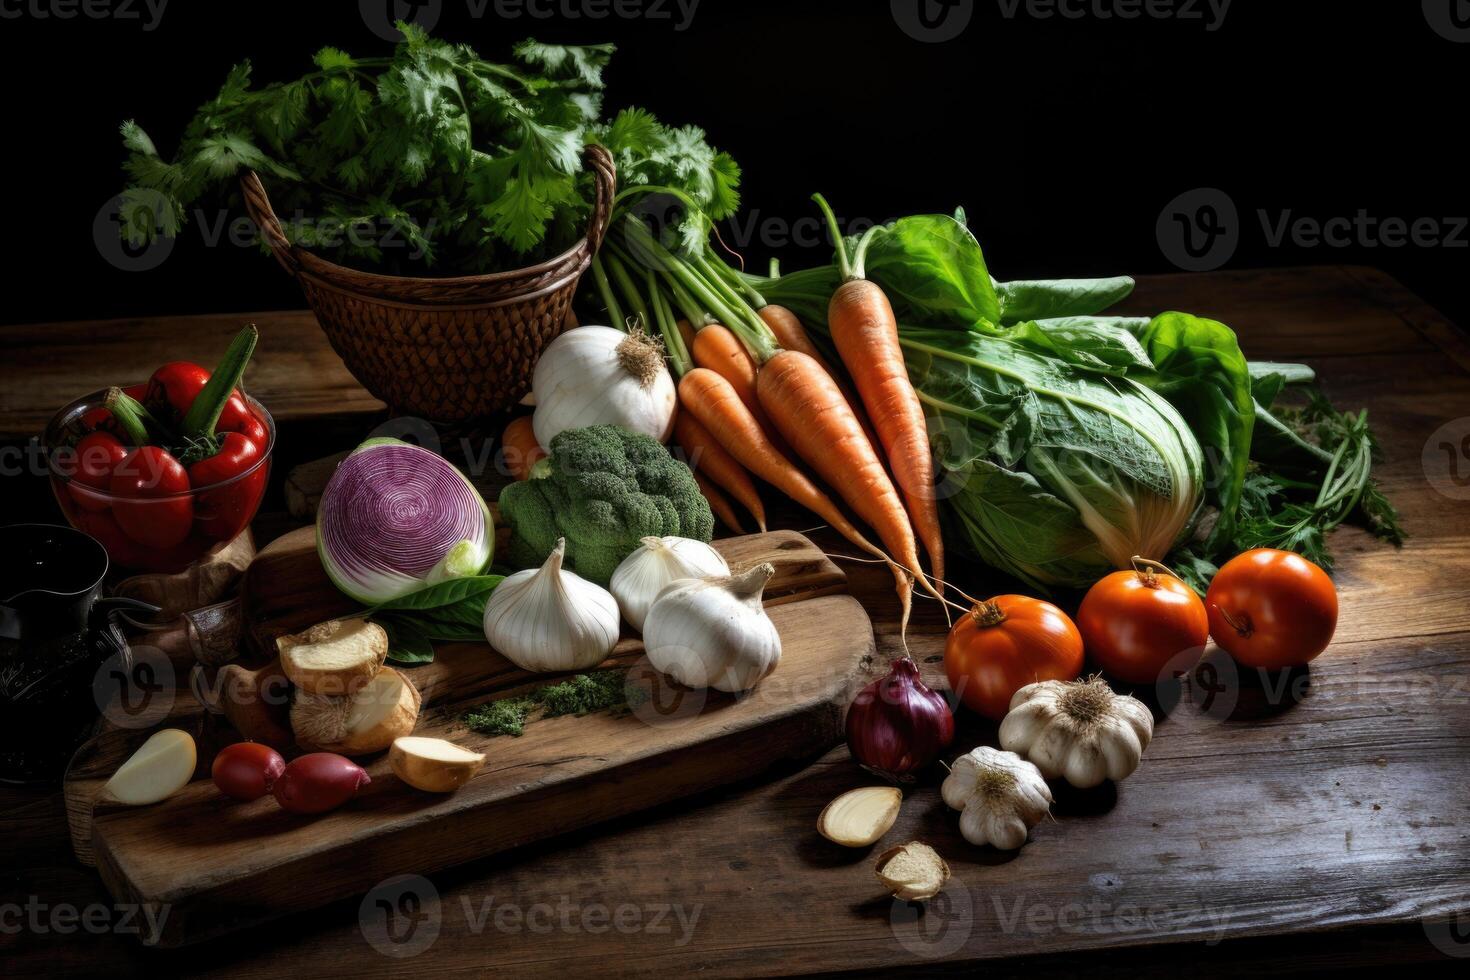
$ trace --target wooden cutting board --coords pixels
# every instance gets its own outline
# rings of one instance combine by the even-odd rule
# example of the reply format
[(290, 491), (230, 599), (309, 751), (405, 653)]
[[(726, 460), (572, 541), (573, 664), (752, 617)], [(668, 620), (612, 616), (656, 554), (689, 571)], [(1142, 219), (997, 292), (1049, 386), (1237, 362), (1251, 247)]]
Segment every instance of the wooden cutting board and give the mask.
[[(758, 688), (741, 697), (677, 688), (649, 667), (638, 638), (626, 635), (605, 666), (629, 666), (628, 679), (647, 699), (627, 712), (532, 720), (521, 738), (479, 736), (457, 721), (467, 708), (562, 679), (519, 670), (485, 644), (440, 644), (432, 664), (405, 670), (424, 696), (416, 734), (445, 737), (488, 755), (486, 766), (464, 788), (448, 797), (421, 793), (398, 781), (381, 755), (363, 762), (373, 780), (343, 809), (315, 817), (287, 814), (270, 797), (244, 804), (222, 797), (208, 778), (208, 765), (219, 740), (203, 739), (198, 778), (172, 799), (142, 809), (93, 806), (97, 788), (148, 731), (106, 731), (78, 753), (66, 778), (69, 817), (116, 900), (168, 909), (157, 944), (182, 944), (366, 892), (391, 875), (433, 872), (759, 774), (776, 761), (818, 754), (840, 741), (842, 709), (876, 649), (871, 624), (859, 601), (845, 595), (846, 575), (802, 534), (775, 531), (715, 542), (734, 569), (769, 560), (777, 571), (767, 590), (767, 605), (784, 643), (780, 666)], [(247, 572), (244, 588), (247, 643), (268, 650), (274, 637), (350, 609), (321, 572), (310, 529), (302, 529), (264, 548)], [(163, 724), (200, 731), (198, 706), (193, 704)]]

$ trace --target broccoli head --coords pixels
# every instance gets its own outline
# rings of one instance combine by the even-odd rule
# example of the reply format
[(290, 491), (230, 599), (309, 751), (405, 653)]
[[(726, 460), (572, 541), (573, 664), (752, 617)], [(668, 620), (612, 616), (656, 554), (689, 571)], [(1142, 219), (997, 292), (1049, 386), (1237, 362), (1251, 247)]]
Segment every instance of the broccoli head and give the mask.
[(550, 457), (539, 468), (540, 476), (505, 487), (499, 498), (500, 515), (511, 531), (507, 560), (519, 568), (542, 564), (560, 537), (565, 537), (567, 564), (583, 577), (606, 586), (619, 562), (639, 546), (643, 537), (673, 535), (708, 542), (713, 532), (713, 515), (690, 470), (655, 439), (614, 426), (603, 425), (564, 431), (551, 440)]

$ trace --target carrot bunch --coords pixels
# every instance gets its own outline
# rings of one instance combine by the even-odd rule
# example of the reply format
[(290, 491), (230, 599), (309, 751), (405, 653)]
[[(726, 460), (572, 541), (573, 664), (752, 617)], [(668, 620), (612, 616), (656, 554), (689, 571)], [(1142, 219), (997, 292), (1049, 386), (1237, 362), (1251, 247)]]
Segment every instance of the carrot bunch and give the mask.
[[(834, 231), (845, 282), (832, 296), (830, 324), (837, 351), (853, 383), (849, 387), (823, 359), (792, 312), (770, 304), (705, 242), (702, 249), (669, 248), (634, 213), (615, 211), (611, 232), (594, 261), (594, 279), (612, 316), (637, 316), (662, 335), (677, 382), (681, 409), (674, 433), (722, 520), (731, 524), (729, 495), (747, 509), (764, 529), (764, 513), (752, 476), (770, 484), (823, 519), (858, 548), (887, 562), (893, 570), (906, 622), (915, 581), (941, 599), (943, 594), (921, 567), (918, 543), (922, 539), (936, 578), (942, 582), (943, 555), (932, 491), (932, 465), (924, 416), (905, 369), (893, 313), (880, 288), (862, 277), (865, 238), (850, 263), (826, 202), (817, 198)], [(874, 530), (881, 548), (862, 533), (857, 520)], [(683, 197), (671, 189), (644, 187), (623, 194), (660, 191)]]

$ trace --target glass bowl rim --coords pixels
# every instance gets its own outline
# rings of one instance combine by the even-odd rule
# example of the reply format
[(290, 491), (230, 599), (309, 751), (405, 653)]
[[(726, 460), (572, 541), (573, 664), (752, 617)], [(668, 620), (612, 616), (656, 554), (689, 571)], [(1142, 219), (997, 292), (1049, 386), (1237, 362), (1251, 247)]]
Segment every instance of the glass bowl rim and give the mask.
[[(138, 498), (124, 498), (105, 490), (89, 486), (84, 487), (87, 493), (105, 501), (125, 500), (142, 504), (197, 496), (201, 493), (227, 487), (245, 479), (270, 462), (277, 439), (277, 431), (273, 417), (261, 402), (248, 393), (240, 391), (248, 406), (255, 411), (267, 429), (268, 441), (260, 459), (248, 469), (223, 481), (172, 493)], [(58, 437), (66, 426), (87, 412), (102, 407), (110, 388), (104, 388), (80, 397), (62, 407), (47, 424), (41, 443), (47, 459), (47, 466), (51, 477), (69, 486), (74, 478), (57, 468), (57, 450), (65, 447), (58, 445)]]

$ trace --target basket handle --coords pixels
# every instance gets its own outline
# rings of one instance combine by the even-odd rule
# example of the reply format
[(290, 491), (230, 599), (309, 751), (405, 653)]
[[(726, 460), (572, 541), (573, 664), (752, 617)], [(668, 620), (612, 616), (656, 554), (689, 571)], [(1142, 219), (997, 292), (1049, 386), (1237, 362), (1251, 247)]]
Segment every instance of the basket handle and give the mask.
[(241, 180), (241, 190), (247, 212), (260, 231), (278, 262), (293, 277), (299, 273), (300, 264), (293, 247), (273, 209), (266, 191), (256, 172), (250, 169)]
[(587, 239), (591, 254), (595, 255), (599, 250), (610, 222), (612, 206), (616, 191), (616, 167), (611, 152), (599, 144), (590, 144), (585, 147), (584, 156), (588, 167), (593, 171), (595, 180), (595, 196), (587, 233)]

